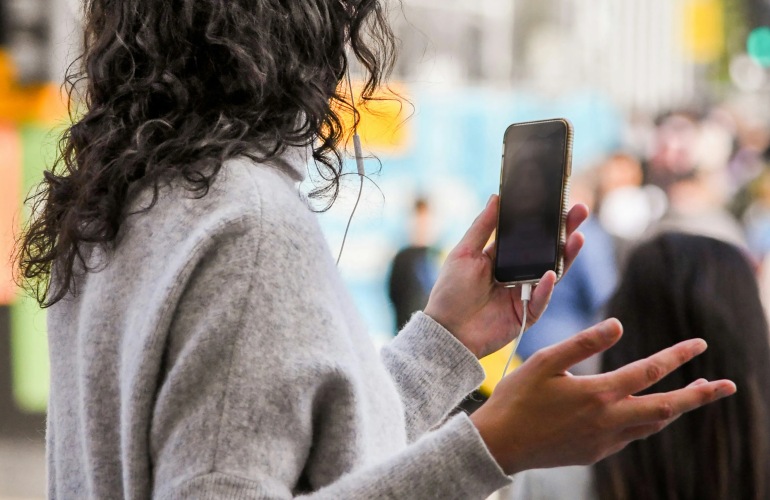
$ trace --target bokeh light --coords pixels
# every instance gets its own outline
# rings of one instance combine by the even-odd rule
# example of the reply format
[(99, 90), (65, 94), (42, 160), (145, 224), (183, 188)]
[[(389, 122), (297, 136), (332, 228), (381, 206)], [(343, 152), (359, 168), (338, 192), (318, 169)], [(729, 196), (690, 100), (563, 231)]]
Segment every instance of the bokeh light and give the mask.
[(770, 67), (770, 27), (762, 26), (751, 31), (747, 41), (747, 51), (750, 56), (761, 65), (764, 67)]

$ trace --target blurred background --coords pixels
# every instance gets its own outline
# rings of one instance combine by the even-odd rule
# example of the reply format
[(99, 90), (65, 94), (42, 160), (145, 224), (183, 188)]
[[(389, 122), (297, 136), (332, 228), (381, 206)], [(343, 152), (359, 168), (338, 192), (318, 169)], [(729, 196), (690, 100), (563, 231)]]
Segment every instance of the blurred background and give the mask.
[[(575, 129), (572, 201), (586, 202), (595, 212), (585, 229), (589, 243), (572, 272), (560, 285), (538, 335), (527, 335), (520, 349), (522, 357), (583, 327), (599, 316), (629, 245), (652, 233), (669, 227), (707, 234), (741, 245), (752, 257), (761, 276), (770, 242), (770, 2), (762, 0), (404, 0), (389, 6), (401, 47), (392, 87), (400, 99), (380, 101), (363, 112), (360, 133), (369, 156), (362, 200), (351, 226), (340, 268), (376, 342), (382, 344), (392, 337), (410, 312), (422, 307), (441, 261), (498, 187), (502, 133), (511, 122), (560, 117), (571, 119)], [(39, 498), (44, 496), (44, 434), (48, 376), (44, 314), (18, 293), (12, 281), (9, 259), (15, 236), (25, 217), (21, 202), (54, 156), (59, 132), (68, 118), (60, 87), (66, 65), (78, 54), (80, 4), (75, 0), (0, 0), (0, 498)], [(319, 216), (333, 253), (337, 253), (357, 192), (357, 176), (348, 176), (338, 203)]]

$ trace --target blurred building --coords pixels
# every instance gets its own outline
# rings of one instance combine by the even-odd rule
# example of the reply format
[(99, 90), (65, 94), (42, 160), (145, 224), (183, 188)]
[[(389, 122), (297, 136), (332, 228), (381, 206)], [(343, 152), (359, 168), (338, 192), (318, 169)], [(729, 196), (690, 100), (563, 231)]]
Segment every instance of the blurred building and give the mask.
[(473, 3), (454, 0), (405, 0), (402, 8), (393, 14), (402, 46), (397, 75), (409, 83), (440, 80), (461, 85), (479, 83), (533, 89), (549, 95), (558, 95), (578, 89), (590, 89), (604, 95), (625, 112), (653, 114), (676, 108), (699, 106), (721, 96), (720, 80), (724, 80), (730, 58), (743, 50), (747, 29), (770, 21), (770, 3), (764, 0), (558, 0), (523, 1), (479, 0)]
[(508, 82), (513, 71), (514, 53), (513, 27), (514, 23), (514, 2), (507, 0), (485, 0), (470, 2), (466, 0), (404, 0), (400, 9), (395, 9), (391, 16), (396, 34), (401, 43), (396, 72), (398, 78), (410, 82), (422, 83), (440, 81), (445, 83), (454, 82), (460, 84), (484, 82)]
[(61, 82), (68, 63), (73, 61), (80, 43), (78, 32), (81, 3), (77, 0), (0, 0), (0, 44), (13, 60), (17, 75), (17, 81), (22, 84), (31, 84), (47, 82)]

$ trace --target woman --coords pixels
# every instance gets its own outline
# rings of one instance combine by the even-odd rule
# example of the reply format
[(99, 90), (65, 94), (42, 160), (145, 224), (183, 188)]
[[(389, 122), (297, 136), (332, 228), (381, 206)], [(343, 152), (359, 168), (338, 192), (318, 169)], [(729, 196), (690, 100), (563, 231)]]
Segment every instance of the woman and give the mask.
[(619, 287), (610, 301), (607, 312), (623, 322), (626, 331), (623, 340), (602, 356), (602, 370), (613, 370), (674, 342), (699, 336), (708, 342), (712, 349), (654, 386), (652, 390), (671, 390), (699, 376), (712, 378), (728, 377), (742, 387), (736, 396), (683, 416), (664, 432), (634, 443), (591, 468), (571, 467), (527, 472), (515, 480), (512, 498), (522, 499), (681, 500), (764, 500), (770, 496), (770, 379), (770, 350), (769, 333), (752, 267), (739, 249), (727, 243), (706, 237), (679, 233), (665, 233), (641, 245), (631, 253)]
[[(493, 197), (446, 263), (424, 313), (419, 313), (378, 357), (339, 277), (316, 221), (296, 189), (311, 156), (327, 184), (313, 194), (334, 201), (341, 174), (339, 107), (351, 105), (336, 89), (348, 69), (348, 47), (369, 74), (363, 97), (368, 98), (392, 66), (393, 38), (378, 0), (227, 0), (87, 0), (82, 73), (71, 78), (84, 84), (83, 111), (63, 137), (61, 155), (35, 200), (35, 215), (20, 246), (20, 271), (49, 313), (52, 382), (47, 431), (50, 497), (68, 498), (288, 498), (306, 493), (314, 498), (483, 498), (507, 482), (506, 474), (530, 467), (593, 461), (659, 429), (681, 413), (735, 391), (730, 381), (632, 400), (625, 396), (652, 383), (643, 376), (648, 363), (669, 371), (706, 348), (701, 341), (688, 342), (594, 381), (563, 376), (571, 364), (611, 345), (622, 333), (617, 321), (606, 322), (541, 355), (512, 375), (473, 417), (457, 416), (439, 426), (450, 409), (484, 378), (477, 358), (506, 345), (517, 330), (522, 305), (517, 292), (497, 287), (491, 279), (491, 248), (483, 248), (495, 225), (497, 201)], [(528, 309), (535, 320), (544, 310), (556, 278), (548, 272), (533, 295)], [(571, 211), (566, 257), (571, 262), (583, 242), (575, 229), (587, 214), (581, 205)]]

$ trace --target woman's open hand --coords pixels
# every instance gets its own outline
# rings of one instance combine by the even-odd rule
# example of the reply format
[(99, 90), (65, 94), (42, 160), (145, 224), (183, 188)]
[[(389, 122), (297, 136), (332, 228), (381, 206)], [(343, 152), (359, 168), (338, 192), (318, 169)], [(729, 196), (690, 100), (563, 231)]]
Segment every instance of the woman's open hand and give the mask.
[(623, 330), (618, 320), (609, 319), (558, 344), (540, 350), (500, 382), (490, 398), (471, 418), (495, 459), (509, 475), (526, 469), (591, 464), (623, 448), (631, 441), (646, 437), (659, 431), (684, 413), (734, 393), (737, 387), (729, 380), (709, 381), (699, 379), (688, 386), (672, 392), (634, 396), (657, 382), (674, 370), (706, 349), (706, 343), (700, 339), (691, 339), (608, 373), (590, 376), (572, 376), (566, 370), (577, 363), (609, 348), (620, 338)]
[[(506, 288), (496, 283), (493, 277), (494, 255), (494, 243), (485, 247), (495, 228), (497, 219), (498, 196), (494, 195), (490, 199), (486, 207), (473, 223), (463, 238), (447, 257), (424, 312), (447, 329), (478, 357), (483, 357), (498, 350), (513, 340), (520, 330), (522, 313), (521, 288)], [(567, 237), (564, 254), (565, 273), (583, 245), (584, 237), (575, 230), (589, 216), (586, 205), (578, 204), (570, 210), (567, 219)], [(528, 307), (528, 325), (534, 324), (546, 309), (556, 281), (556, 274), (550, 270), (543, 277), (533, 291)]]

